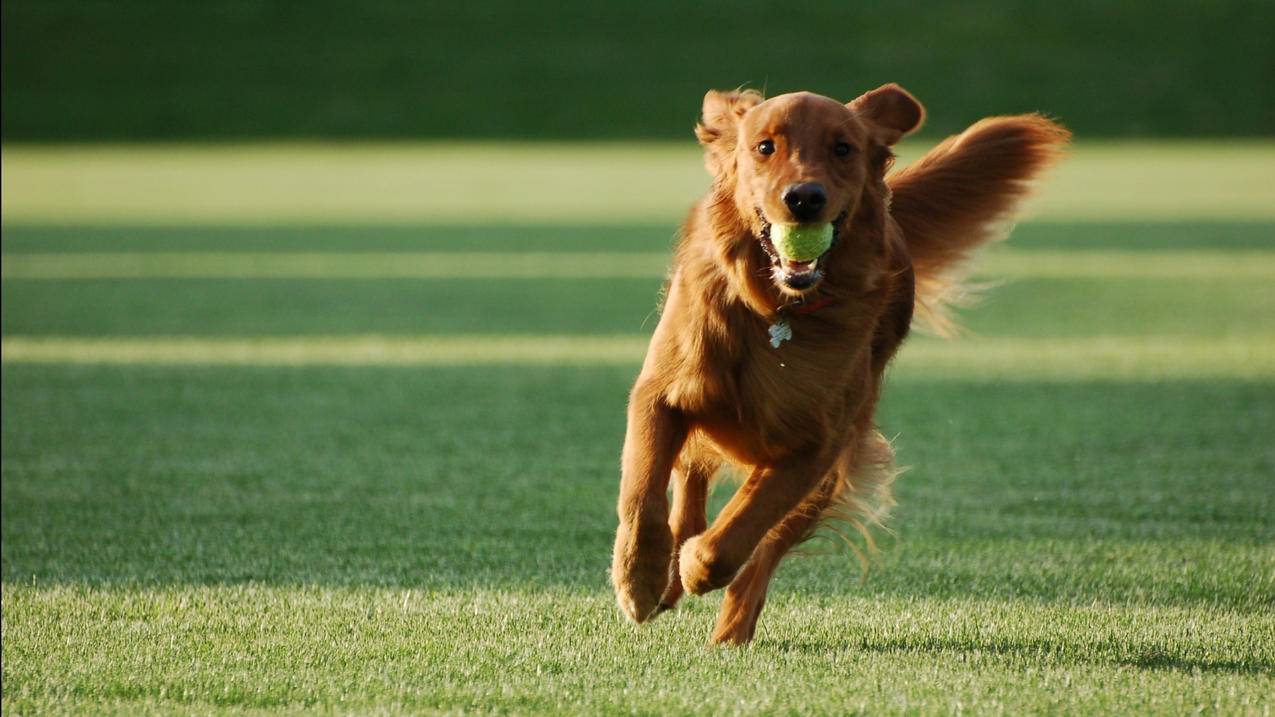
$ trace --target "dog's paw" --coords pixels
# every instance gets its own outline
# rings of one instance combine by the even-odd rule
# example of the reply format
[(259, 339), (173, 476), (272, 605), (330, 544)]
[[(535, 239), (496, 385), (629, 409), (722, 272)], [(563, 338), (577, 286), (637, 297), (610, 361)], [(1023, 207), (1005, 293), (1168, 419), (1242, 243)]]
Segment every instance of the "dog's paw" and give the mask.
[(752, 642), (755, 623), (735, 622), (726, 624), (719, 624), (715, 627), (710, 639), (710, 645), (719, 645), (742, 646)]
[(669, 581), (672, 552), (672, 536), (666, 525), (661, 524), (658, 528), (640, 531), (627, 530), (623, 527), (618, 531), (611, 574), (618, 605), (622, 613), (630, 620), (639, 624), (648, 621), (660, 612), (661, 599), (666, 591)]
[(739, 569), (740, 563), (726, 559), (704, 544), (703, 535), (698, 535), (688, 540), (683, 544), (679, 558), (679, 570), (682, 584), (686, 590), (695, 595), (701, 595), (729, 584)]
[(751, 591), (746, 587), (737, 590), (736, 584), (732, 584), (724, 598), (709, 644), (720, 645), (745, 645), (753, 639), (758, 619), (765, 601), (763, 585), (761, 594)]
[(653, 592), (641, 585), (617, 584), (615, 589), (617, 604), (626, 618), (637, 624), (643, 623), (655, 617), (660, 611), (659, 593)]

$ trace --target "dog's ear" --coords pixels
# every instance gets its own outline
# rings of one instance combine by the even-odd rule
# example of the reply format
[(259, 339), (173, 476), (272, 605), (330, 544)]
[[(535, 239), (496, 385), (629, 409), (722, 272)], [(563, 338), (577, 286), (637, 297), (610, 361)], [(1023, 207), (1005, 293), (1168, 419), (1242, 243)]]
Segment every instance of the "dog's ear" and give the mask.
[(695, 133), (701, 144), (707, 146), (723, 139), (733, 141), (737, 123), (747, 110), (763, 101), (761, 93), (752, 89), (727, 91), (710, 90), (704, 97), (702, 111), (702, 121), (695, 127)]
[(897, 84), (890, 83), (868, 92), (849, 102), (847, 106), (876, 130), (878, 139), (887, 146), (893, 145), (903, 137), (919, 128), (924, 121), (925, 113), (923, 106), (909, 93)]
[(730, 166), (729, 159), (735, 148), (738, 124), (746, 112), (763, 101), (763, 95), (755, 90), (743, 90), (723, 91), (711, 90), (704, 96), (701, 121), (695, 126), (695, 134), (706, 152), (706, 166), (711, 174), (718, 177)]

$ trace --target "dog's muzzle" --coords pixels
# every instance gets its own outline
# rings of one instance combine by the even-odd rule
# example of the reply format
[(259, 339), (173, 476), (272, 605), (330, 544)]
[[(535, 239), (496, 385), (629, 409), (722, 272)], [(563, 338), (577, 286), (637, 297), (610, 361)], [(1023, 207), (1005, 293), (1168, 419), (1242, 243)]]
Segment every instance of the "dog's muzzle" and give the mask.
[(842, 227), (848, 216), (848, 210), (843, 210), (833, 221), (833, 238), (827, 250), (816, 259), (808, 261), (793, 261), (782, 256), (776, 249), (771, 238), (772, 223), (767, 220), (763, 211), (759, 207), (756, 211), (762, 226), (760, 241), (761, 245), (771, 262), (771, 274), (776, 283), (795, 291), (802, 292), (811, 289), (824, 278), (826, 259), (833, 249), (837, 246)]

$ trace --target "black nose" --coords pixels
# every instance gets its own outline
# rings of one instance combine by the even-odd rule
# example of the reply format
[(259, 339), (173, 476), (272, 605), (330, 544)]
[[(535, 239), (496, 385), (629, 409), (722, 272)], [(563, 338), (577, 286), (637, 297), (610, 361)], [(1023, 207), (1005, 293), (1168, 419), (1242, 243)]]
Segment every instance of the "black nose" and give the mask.
[(808, 221), (817, 217), (827, 203), (827, 196), (821, 184), (812, 182), (790, 184), (784, 191), (782, 198), (795, 219), (799, 221)]

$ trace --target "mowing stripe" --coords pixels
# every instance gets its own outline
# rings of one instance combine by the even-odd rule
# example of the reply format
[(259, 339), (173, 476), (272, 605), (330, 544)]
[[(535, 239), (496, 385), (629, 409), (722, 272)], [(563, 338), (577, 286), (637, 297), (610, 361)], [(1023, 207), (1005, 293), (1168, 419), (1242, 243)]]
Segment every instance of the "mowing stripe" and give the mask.
[(478, 364), (622, 364), (640, 361), (648, 338), (637, 334), (605, 337), (489, 335), (393, 337), (370, 335), (344, 336), (232, 338), (197, 338), (193, 337), (129, 338), (4, 337), (0, 344), (3, 363), (208, 364), (255, 365), (421, 365)]
[[(5, 337), (0, 345), (5, 364), (105, 364), (302, 366), (322, 365), (444, 366), (449, 365), (636, 365), (642, 358), (648, 339), (643, 335), (575, 336), (478, 335), (397, 337), (382, 336), (219, 338), (172, 337), (86, 338), (16, 336)], [(1263, 379), (1275, 378), (1275, 334), (1217, 339), (1190, 337), (1109, 337), (1066, 339), (966, 339), (948, 342), (922, 338), (910, 343), (902, 353), (897, 372), (904, 377), (980, 378), (993, 380), (1114, 378), (1124, 380), (1151, 380), (1204, 377)]]
[[(672, 258), (667, 252), (528, 252), (366, 252), (360, 253), (278, 252), (109, 252), (100, 253), (4, 254), (0, 268), (3, 279), (50, 280), (93, 279), (321, 279), (466, 278), (473, 279), (538, 278), (550, 279), (663, 278)], [(1275, 251), (1030, 251), (997, 249), (978, 263), (978, 274), (991, 277), (1044, 278), (1275, 279)]]
[(1026, 278), (1078, 278), (1221, 279), (1275, 279), (1275, 251), (1220, 251), (1198, 250), (1130, 251), (1039, 251), (998, 249), (990, 252), (976, 263), (976, 274), (991, 277)]
[[(621, 144), (501, 143), (260, 144), (51, 146), (6, 144), (2, 151), (4, 177), (0, 215), (4, 220), (37, 223), (366, 223), (473, 222), (524, 224), (677, 222), (709, 183), (700, 152), (688, 135), (687, 142)], [(1074, 221), (1094, 220), (1275, 219), (1275, 141), (1079, 143), (1048, 177), (1033, 210), (1036, 215)], [(901, 166), (928, 150), (935, 142), (924, 139), (901, 146)]]
[(227, 278), (260, 279), (495, 278), (647, 278), (664, 276), (670, 259), (668, 252), (628, 253), (511, 252), (503, 253), (458, 252), (360, 253), (207, 253), (118, 253), (4, 254), (0, 275), (5, 279), (208, 279)]

